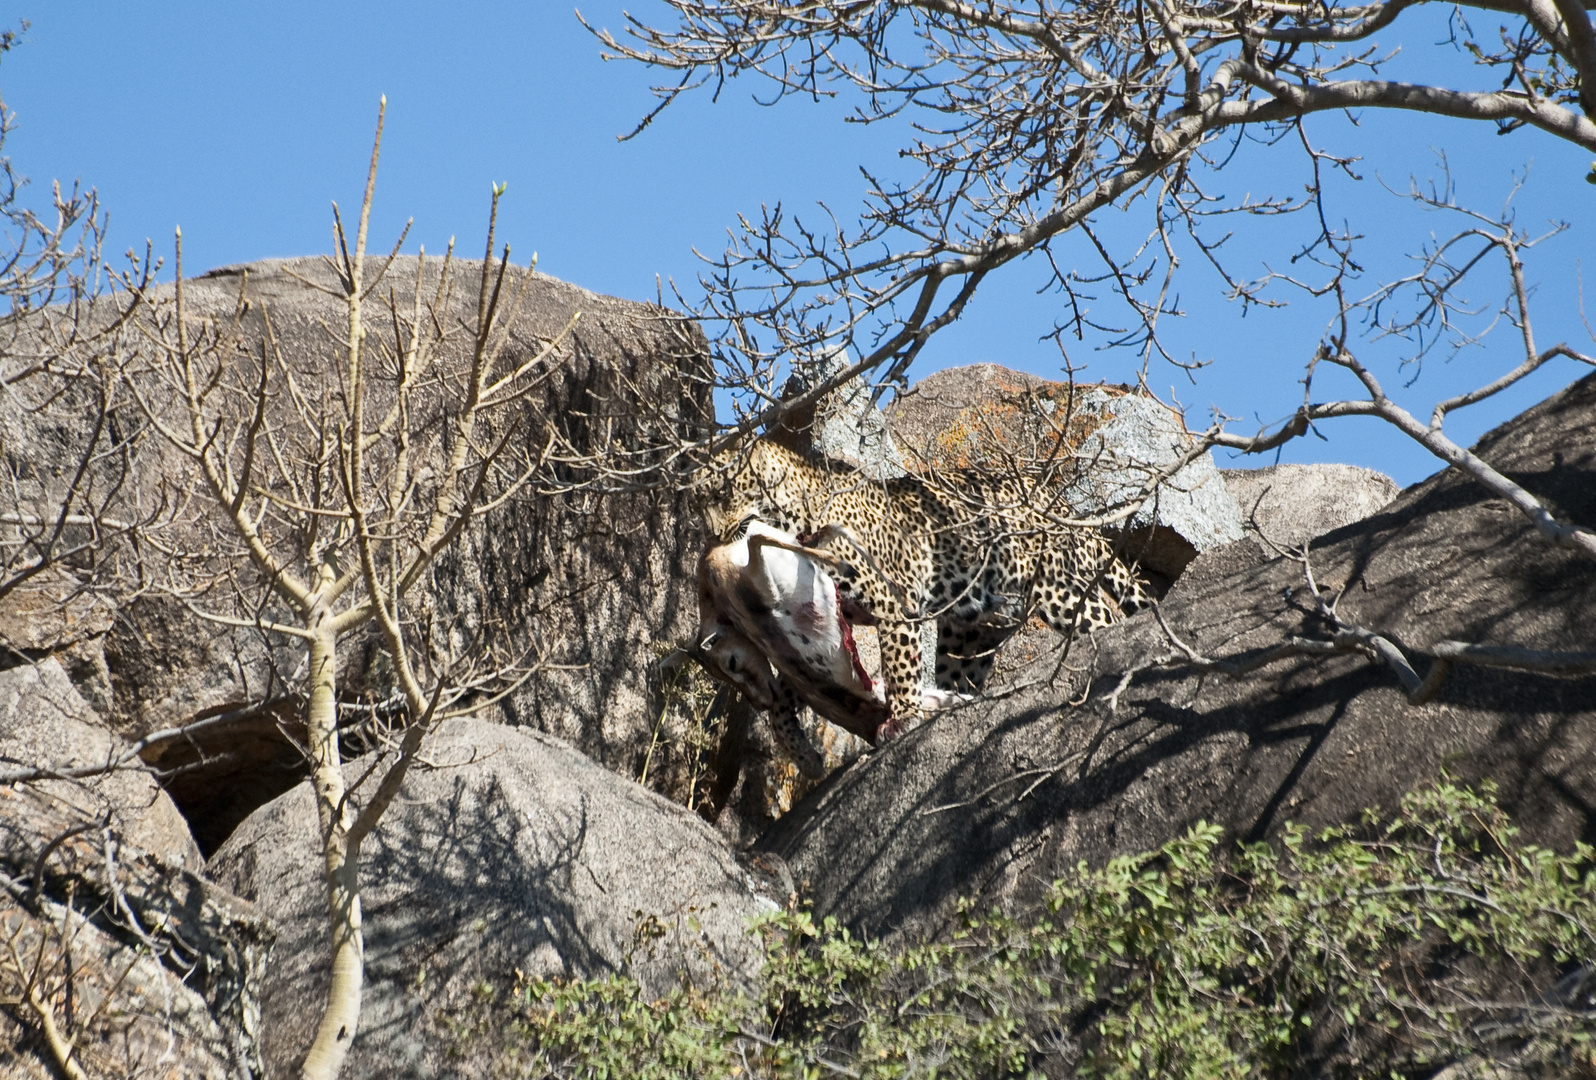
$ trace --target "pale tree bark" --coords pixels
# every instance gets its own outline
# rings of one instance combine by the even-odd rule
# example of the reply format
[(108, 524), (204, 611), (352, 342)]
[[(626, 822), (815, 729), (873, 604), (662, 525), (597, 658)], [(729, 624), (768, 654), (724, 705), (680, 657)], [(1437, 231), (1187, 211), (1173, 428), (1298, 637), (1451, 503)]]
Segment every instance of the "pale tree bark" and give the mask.
[[(262, 313), (262, 339), (240, 345), (245, 289), (231, 325), (187, 311), (178, 233), (177, 284), (169, 309), (145, 284), (123, 279), (143, 315), (138, 325), (149, 344), (144, 361), (124, 365), (122, 379), (153, 431), (194, 464), (204, 501), (189, 527), (204, 530), (209, 542), (167, 551), (172, 566), (160, 587), (205, 619), (300, 643), (306, 663), (299, 683), (324, 873), (331, 974), (328, 1001), (300, 1074), (307, 1080), (333, 1080), (359, 1031), (364, 975), (360, 852), (416, 760), (425, 734), (441, 717), (470, 711), (469, 696), (485, 688), (514, 685), (536, 668), (492, 649), (461, 649), (422, 616), (418, 594), (429, 566), (478, 518), (524, 490), (537, 470), (522, 427), (526, 399), (576, 321), (515, 366), (499, 362), (533, 272), (511, 268), (508, 246), (495, 257), (493, 233), (502, 186), (494, 189), (474, 327), (470, 325), (466, 369), (445, 369), (439, 355), (457, 331), (445, 311), (455, 279), (451, 244), (429, 302), (423, 250), (408, 308), (389, 289), (382, 319), (371, 321), (366, 306), (391, 268), (399, 242), (374, 272), (367, 272), (367, 232), (380, 152), (384, 103), (378, 122), (357, 229), (350, 239), (335, 206), (335, 287), (301, 279), (341, 303), (346, 317), (336, 356), (295, 366), (280, 354), (269, 311)], [(383, 760), (357, 785), (346, 780), (340, 738), (339, 652), (351, 634), (375, 623), (392, 668), (394, 721)], [(369, 405), (379, 382), (387, 402), (379, 411)], [(422, 391), (432, 394), (431, 414), (417, 404)], [(218, 608), (217, 595), (237, 598), (232, 608)], [(172, 490), (170, 501), (187, 505), (186, 493)], [(444, 400), (452, 380), (460, 397)]]
[[(351, 852), (348, 842), (348, 797), (338, 743), (337, 690), (336, 682), (338, 637), (334, 614), (319, 602), (311, 610), (308, 656), (309, 686), (305, 711), (312, 781), (321, 836), (331, 942), (331, 977), (327, 1005), (301, 1072), (305, 1078), (336, 1077), (359, 1025), (364, 971), (364, 941), (360, 902), (357, 853)], [(321, 583), (324, 588), (331, 584), (329, 571)]]

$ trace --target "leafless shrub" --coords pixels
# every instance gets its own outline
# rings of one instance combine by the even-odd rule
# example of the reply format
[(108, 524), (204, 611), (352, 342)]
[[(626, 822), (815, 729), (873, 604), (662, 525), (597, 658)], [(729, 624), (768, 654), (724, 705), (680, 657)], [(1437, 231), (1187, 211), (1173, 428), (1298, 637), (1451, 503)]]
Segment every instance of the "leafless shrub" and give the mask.
[[(115, 383), (114, 358), (127, 329), (125, 320), (94, 317), (108, 284), (102, 248), (104, 221), (95, 192), (52, 186), (49, 215), (42, 218), (19, 201), (21, 181), (8, 159), (0, 155), (0, 218), (7, 234), (0, 258), (0, 525), (0, 609), (25, 612), (38, 624), (69, 622), (87, 624), (114, 580), (137, 589), (137, 557), (126, 542), (134, 529), (155, 522), (161, 509), (144, 502), (132, 461), (144, 432)], [(9, 660), (31, 657), (35, 646), (60, 647), (65, 628), (39, 629), (42, 641), (18, 640), (8, 624), (0, 636)], [(0, 144), (12, 119), (0, 104)]]
[[(351, 238), (335, 208), (336, 257), (329, 260), (333, 285), (302, 278), (303, 284), (333, 296), (345, 311), (345, 326), (326, 328), (326, 349), (303, 356), (280, 348), (268, 305), (252, 323), (244, 286), (231, 314), (189, 309), (178, 235), (176, 288), (159, 293), (128, 274), (121, 279), (141, 341), (119, 364), (118, 379), (174, 462), (161, 477), (173, 513), (170, 536), (160, 543), (161, 574), (150, 587), (180, 601), (202, 619), (296, 646), (298, 669), (280, 673), (288, 690), (302, 702), (326, 868), (333, 979), (326, 1012), (303, 1069), (306, 1077), (335, 1077), (358, 1027), (363, 977), (359, 852), (417, 759), (423, 736), (440, 718), (479, 707), (537, 670), (536, 647), (508, 648), (489, 633), (467, 634), (436, 611), (427, 575), (471, 522), (529, 487), (542, 464), (523, 404), (542, 379), (563, 334), (529, 357), (509, 361), (503, 350), (532, 273), (494, 255), (493, 225), (502, 188), (495, 191), (474, 324), (454, 326), (446, 313), (456, 281), (451, 250), (434, 271), (422, 253), (407, 304), (382, 286), (400, 246), (373, 267), (367, 260), (367, 232), (382, 130), (381, 113), (357, 229)], [(366, 775), (346, 784), (340, 740), (340, 650), (366, 625), (379, 632), (386, 693), (366, 707), (376, 724), (367, 734), (386, 747)], [(464, 349), (465, 367), (442, 360), (446, 348)]]

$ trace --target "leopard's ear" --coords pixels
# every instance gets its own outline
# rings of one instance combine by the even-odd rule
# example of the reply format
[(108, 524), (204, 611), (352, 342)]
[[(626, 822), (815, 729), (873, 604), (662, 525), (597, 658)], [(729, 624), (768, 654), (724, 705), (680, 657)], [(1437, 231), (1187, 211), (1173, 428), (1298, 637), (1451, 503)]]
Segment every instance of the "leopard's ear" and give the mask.
[(711, 500), (705, 502), (698, 511), (710, 537), (717, 543), (725, 543), (728, 530), (728, 523), (735, 520), (731, 511), (724, 503)]

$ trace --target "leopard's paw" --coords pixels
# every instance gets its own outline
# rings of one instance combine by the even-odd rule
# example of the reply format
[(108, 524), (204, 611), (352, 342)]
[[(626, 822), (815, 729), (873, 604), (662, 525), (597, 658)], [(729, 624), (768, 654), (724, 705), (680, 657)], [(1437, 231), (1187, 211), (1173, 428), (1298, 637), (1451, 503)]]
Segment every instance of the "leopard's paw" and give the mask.
[(953, 707), (974, 700), (973, 696), (952, 691), (932, 688), (922, 690), (920, 707), (926, 711), (936, 711)]

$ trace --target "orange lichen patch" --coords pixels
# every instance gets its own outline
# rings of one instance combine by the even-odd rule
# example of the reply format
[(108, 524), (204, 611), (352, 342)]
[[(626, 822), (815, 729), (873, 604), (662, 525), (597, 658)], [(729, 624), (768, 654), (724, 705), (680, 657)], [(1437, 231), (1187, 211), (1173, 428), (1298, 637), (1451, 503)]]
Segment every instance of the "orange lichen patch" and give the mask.
[(1087, 412), (1076, 407), (1081, 395), (1090, 390), (1102, 390), (1115, 397), (1130, 392), (1128, 387), (1039, 382), (1028, 384), (999, 376), (986, 379), (975, 402), (952, 409), (929, 439), (907, 446), (910, 469), (920, 473), (936, 469), (1006, 469), (1046, 467), (1069, 471), (1084, 442), (1114, 415), (1108, 409)]
[(802, 796), (807, 785), (805, 779), (793, 763), (784, 758), (770, 760), (763, 776), (763, 809), (772, 820), (785, 815)]
[[(770, 759), (760, 776), (763, 814), (773, 820), (785, 814), (821, 782), (807, 778), (785, 756)], [(821, 721), (814, 724), (813, 739), (823, 758), (827, 774), (850, 763), (869, 751), (868, 743), (835, 725)]]

